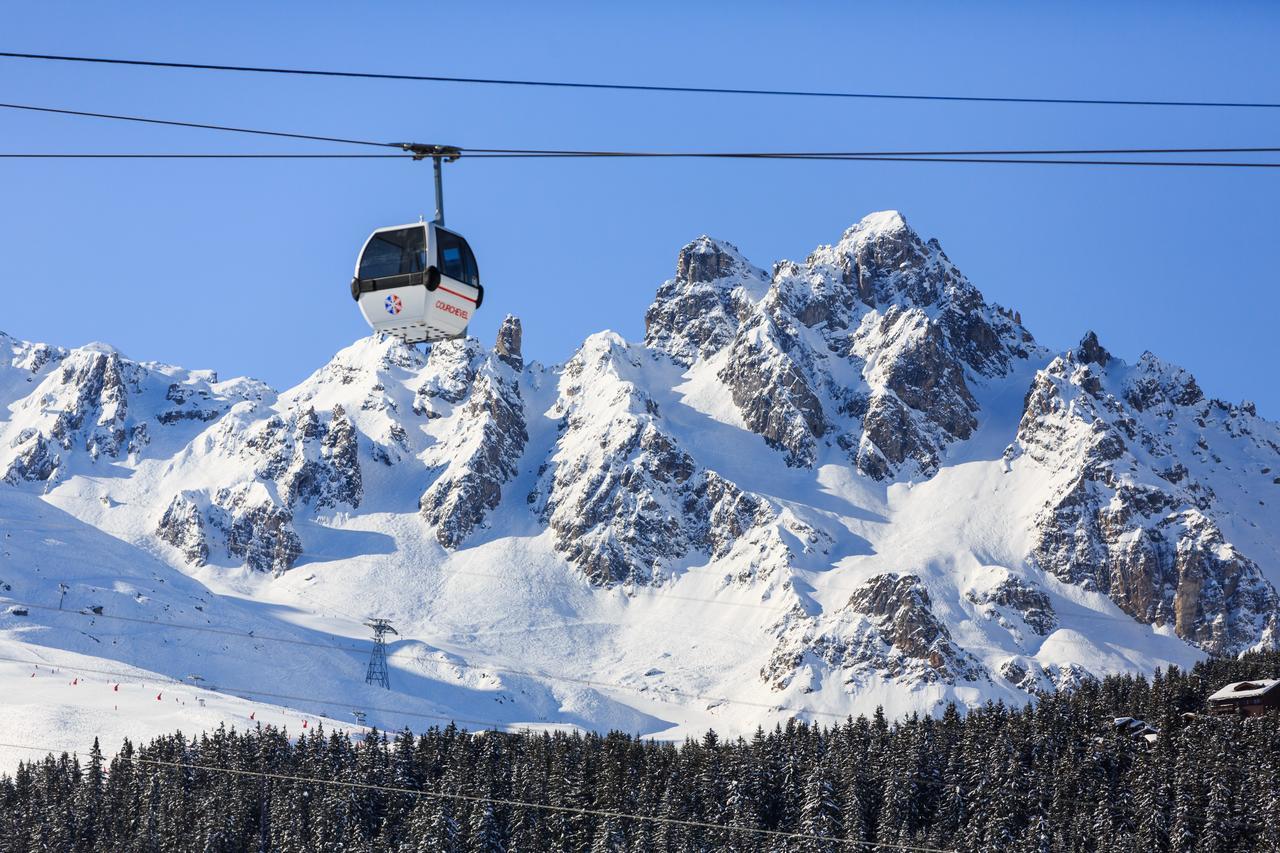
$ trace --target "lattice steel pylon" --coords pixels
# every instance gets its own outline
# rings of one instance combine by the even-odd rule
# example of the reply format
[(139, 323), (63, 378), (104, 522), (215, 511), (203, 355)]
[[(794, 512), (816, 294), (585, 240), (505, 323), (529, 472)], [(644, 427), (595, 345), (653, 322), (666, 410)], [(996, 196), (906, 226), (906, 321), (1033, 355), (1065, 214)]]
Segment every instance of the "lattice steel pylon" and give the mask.
[(391, 626), (389, 620), (380, 618), (371, 618), (365, 625), (374, 631), (374, 643), (369, 662), (366, 677), (366, 683), (375, 684), (389, 690), (390, 686), (386, 654), (385, 634), (389, 633), (398, 635), (397, 631)]

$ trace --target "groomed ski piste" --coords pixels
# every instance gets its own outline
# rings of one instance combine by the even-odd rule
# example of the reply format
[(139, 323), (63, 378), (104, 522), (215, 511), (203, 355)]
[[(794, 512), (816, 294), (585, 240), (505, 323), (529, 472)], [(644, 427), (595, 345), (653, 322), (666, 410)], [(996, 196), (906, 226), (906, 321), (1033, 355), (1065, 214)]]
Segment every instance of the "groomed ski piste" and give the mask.
[[(393, 691), (364, 683), (370, 645), (367, 631), (353, 617), (246, 599), (253, 583), (230, 583), (221, 594), (136, 548), (99, 531), (33, 495), (10, 490), (0, 504), (0, 529), (5, 530), (3, 558), (6, 567), (32, 566), (31, 573), (8, 570), (0, 581), (0, 701), (3, 742), (83, 752), (96, 736), (109, 753), (126, 737), (134, 740), (174, 730), (192, 734), (224, 725), (242, 728), (270, 724), (297, 733), (319, 726), (360, 736), (370, 727), (423, 729), (453, 723), (474, 730), (504, 726), (504, 717), (529, 729), (570, 727), (545, 688), (520, 682), (514, 692), (542, 703), (543, 713), (533, 710), (534, 701), (524, 702), (527, 719), (502, 711), (509, 699), (494, 679), (449, 665), (449, 656), (411, 641), (396, 649), (392, 663)], [(30, 751), (0, 746), (0, 766), (9, 768), (34, 756)], [(441, 668), (449, 674), (437, 682), (430, 673)]]

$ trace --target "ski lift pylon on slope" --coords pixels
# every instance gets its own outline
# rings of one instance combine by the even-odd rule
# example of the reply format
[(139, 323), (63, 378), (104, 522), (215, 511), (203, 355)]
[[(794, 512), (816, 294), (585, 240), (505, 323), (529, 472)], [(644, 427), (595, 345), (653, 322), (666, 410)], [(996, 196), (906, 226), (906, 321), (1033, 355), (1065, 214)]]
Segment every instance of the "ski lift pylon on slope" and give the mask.
[(441, 161), (458, 159), (458, 148), (403, 143), (402, 147), (417, 159), (432, 158), (435, 178), (436, 212), (434, 221), (386, 227), (375, 230), (362, 247), (351, 284), (351, 293), (366, 320), (375, 331), (386, 332), (409, 343), (432, 342), (464, 336), (471, 316), (483, 302), (484, 295), (474, 254), (464, 237), (444, 228)]

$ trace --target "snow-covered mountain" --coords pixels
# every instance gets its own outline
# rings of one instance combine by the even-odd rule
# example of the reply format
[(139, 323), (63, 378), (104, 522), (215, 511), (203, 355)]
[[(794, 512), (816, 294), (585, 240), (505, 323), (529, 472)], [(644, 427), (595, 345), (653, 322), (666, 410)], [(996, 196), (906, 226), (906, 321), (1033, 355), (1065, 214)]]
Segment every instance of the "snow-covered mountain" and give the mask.
[[(348, 698), (380, 725), (423, 725), (400, 710), (507, 723), (563, 723), (671, 734), (711, 727), (733, 732), (795, 714), (931, 711), (942, 702), (1023, 701), (1035, 690), (1277, 643), (1280, 470), (1280, 429), (1251, 408), (1206, 398), (1190, 374), (1147, 353), (1132, 366), (1112, 357), (1091, 332), (1071, 352), (1053, 353), (1036, 343), (1016, 312), (987, 302), (933, 240), (922, 241), (896, 212), (873, 213), (800, 263), (783, 260), (764, 272), (727, 243), (702, 236), (679, 251), (675, 278), (660, 285), (639, 343), (606, 331), (589, 337), (563, 367), (525, 362), (519, 320), (508, 316), (492, 349), (473, 339), (436, 345), (426, 354), (383, 338), (359, 340), (291, 391), (128, 358), (100, 343), (68, 351), (0, 336), (0, 495), (8, 548), (0, 565), (0, 648), (76, 652), (180, 678), (200, 668), (251, 691)], [(194, 619), (350, 647), (368, 615), (390, 617), (400, 633), (391, 645), (392, 695), (365, 687), (360, 655), (165, 628)], [(115, 641), (88, 646), (83, 608), (162, 624), (96, 621)], [(9, 615), (6, 601), (58, 603), (65, 583), (65, 610)], [(66, 535), (44, 536), (35, 519), (55, 514)]]

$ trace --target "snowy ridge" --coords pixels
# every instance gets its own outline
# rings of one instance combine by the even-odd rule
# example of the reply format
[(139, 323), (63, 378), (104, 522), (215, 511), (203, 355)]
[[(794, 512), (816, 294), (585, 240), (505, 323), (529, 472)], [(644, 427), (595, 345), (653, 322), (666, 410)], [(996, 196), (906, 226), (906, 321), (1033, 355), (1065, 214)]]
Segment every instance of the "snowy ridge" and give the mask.
[[(1072, 352), (1052, 354), (1036, 343), (1015, 311), (988, 303), (933, 240), (921, 240), (897, 212), (873, 213), (804, 260), (757, 268), (729, 243), (703, 236), (679, 252), (675, 277), (659, 286), (640, 344), (601, 331), (561, 367), (525, 362), (518, 319), (507, 318), (492, 349), (471, 338), (437, 345), (426, 354), (383, 338), (359, 340), (295, 388), (278, 394), (256, 382), (132, 360), (101, 344), (65, 351), (0, 335), (0, 513), (23, 546), (0, 559), (0, 644), (54, 661), (61, 650), (180, 679), (194, 672), (241, 686), (285, 684), (277, 693), (340, 697), (393, 710), (368, 717), (379, 726), (423, 725), (395, 708), (508, 724), (569, 724), (672, 736), (708, 727), (737, 732), (792, 715), (934, 712), (945, 702), (1017, 701), (1111, 672), (1143, 670), (1278, 642), (1280, 429), (1251, 408), (1208, 399), (1190, 374), (1147, 354), (1130, 366), (1111, 356), (1091, 333)], [(91, 641), (78, 619), (91, 600), (112, 612), (157, 621), (209, 620), (352, 647), (371, 614), (394, 620), (391, 696), (366, 693), (359, 653), (304, 652), (305, 665), (266, 642), (249, 649), (98, 621)], [(9, 614), (10, 602), (58, 603), (60, 582), (78, 610)], [(301, 702), (301, 710), (343, 717), (348, 710)], [(64, 534), (40, 534), (55, 517)]]

